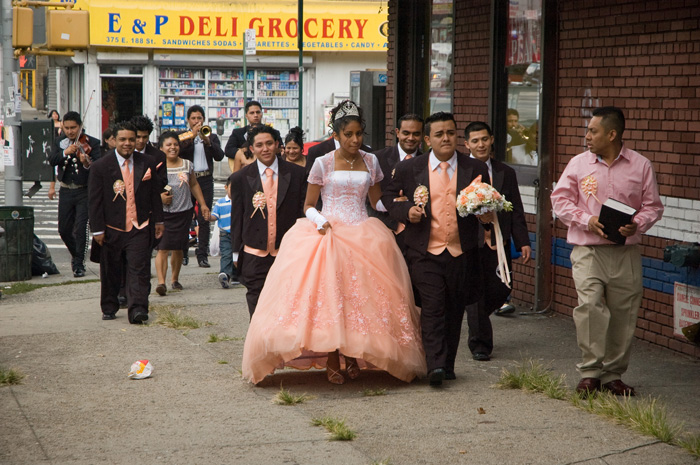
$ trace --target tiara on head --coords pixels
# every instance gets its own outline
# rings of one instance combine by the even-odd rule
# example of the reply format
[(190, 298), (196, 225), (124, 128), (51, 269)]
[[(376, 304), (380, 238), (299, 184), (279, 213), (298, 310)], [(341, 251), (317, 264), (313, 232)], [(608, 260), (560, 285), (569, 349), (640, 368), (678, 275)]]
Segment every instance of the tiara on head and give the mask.
[(355, 116), (359, 117), (359, 110), (357, 106), (354, 102), (350, 101), (346, 101), (338, 110), (335, 116), (334, 121), (336, 121), (344, 117), (349, 116)]

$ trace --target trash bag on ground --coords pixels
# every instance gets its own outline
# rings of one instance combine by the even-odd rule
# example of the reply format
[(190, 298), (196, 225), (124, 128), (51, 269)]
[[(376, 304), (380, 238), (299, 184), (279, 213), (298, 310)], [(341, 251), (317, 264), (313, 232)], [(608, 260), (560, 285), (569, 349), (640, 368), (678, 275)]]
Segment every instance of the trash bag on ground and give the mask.
[(33, 276), (40, 276), (46, 273), (50, 275), (59, 274), (59, 271), (53, 261), (49, 250), (45, 243), (34, 234), (33, 240), (32, 264), (31, 268)]

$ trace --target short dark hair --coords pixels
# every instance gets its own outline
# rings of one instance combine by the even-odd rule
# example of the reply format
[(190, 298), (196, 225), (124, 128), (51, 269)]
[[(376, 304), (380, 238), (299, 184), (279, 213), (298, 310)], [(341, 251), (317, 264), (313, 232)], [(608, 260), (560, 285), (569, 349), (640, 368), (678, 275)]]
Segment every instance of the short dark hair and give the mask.
[(401, 129), (402, 122), (407, 121), (415, 121), (420, 123), (423, 128), (424, 122), (424, 120), (419, 115), (410, 113), (409, 114), (405, 114), (399, 118), (398, 122), (397, 123), (397, 129)]
[(171, 130), (167, 130), (161, 134), (158, 141), (159, 147), (162, 147), (165, 140), (172, 138), (173, 138), (177, 140), (179, 145), (179, 140), (178, 133), (175, 131)]
[(204, 119), (205, 117), (205, 112), (203, 107), (199, 105), (193, 105), (188, 108), (187, 115), (187, 119), (189, 119), (192, 113), (197, 112), (201, 114)]
[(74, 111), (68, 111), (63, 117), (63, 121), (73, 121), (77, 123), (78, 125), (82, 125), (82, 121), (81, 117), (79, 113)]
[(247, 114), (248, 111), (251, 106), (258, 106), (262, 111), (262, 106), (259, 102), (254, 100), (250, 100), (245, 104), (244, 111)]
[(299, 127), (293, 127), (286, 136), (284, 140), (285, 145), (291, 141), (295, 141), (294, 142), (301, 147), (303, 154), (304, 144), (304, 131)]
[(465, 139), (469, 140), (471, 132), (476, 132), (486, 130), (491, 137), (493, 134), (491, 127), (487, 123), (479, 121), (475, 121), (470, 123), (465, 129), (464, 133)]
[(456, 125), (456, 121), (452, 113), (444, 112), (438, 112), (431, 115), (425, 120), (424, 127), (426, 135), (430, 135), (430, 131), (432, 123), (438, 122), (451, 121)]
[(116, 135), (116, 133), (113, 129), (112, 127), (108, 127), (104, 132), (103, 130), (102, 137), (103, 141), (105, 141), (111, 137)]
[(609, 131), (614, 129), (617, 133), (617, 139), (621, 139), (625, 129), (625, 119), (623, 111), (620, 108), (612, 106), (605, 107), (600, 107), (593, 110), (592, 116), (597, 117), (601, 117), (601, 123), (605, 129)]
[(258, 134), (266, 133), (271, 135), (271, 136), (274, 141), (278, 141), (278, 140), (275, 134), (276, 130), (269, 126), (262, 124), (256, 126), (251, 128), (247, 133), (247, 140), (249, 145), (253, 145), (255, 138)]
[(129, 121), (122, 121), (117, 123), (112, 127), (112, 129), (115, 136), (116, 137), (117, 136), (119, 131), (124, 130), (134, 132), (135, 135), (136, 133), (136, 129), (133, 124)]
[(519, 118), (519, 113), (516, 109), (510, 108), (508, 108), (506, 114), (506, 116), (514, 115)]
[(146, 131), (150, 134), (154, 129), (154, 125), (152, 121), (148, 116), (144, 115), (136, 115), (132, 117), (131, 122), (135, 127), (137, 131)]
[[(360, 124), (363, 131), (365, 130), (366, 124), (363, 115), (363, 110), (354, 102), (350, 100), (344, 100), (331, 110), (330, 117), (330, 125), (334, 133), (339, 134), (348, 123), (352, 121), (356, 121)], [(345, 104), (352, 104), (357, 108), (359, 116), (351, 115), (342, 116), (336, 120), (336, 115)]]

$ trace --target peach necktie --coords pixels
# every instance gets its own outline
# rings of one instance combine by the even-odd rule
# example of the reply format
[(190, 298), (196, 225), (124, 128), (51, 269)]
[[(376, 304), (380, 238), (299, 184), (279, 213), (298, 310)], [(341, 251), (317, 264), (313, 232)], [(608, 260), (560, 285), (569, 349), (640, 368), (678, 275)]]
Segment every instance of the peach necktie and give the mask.
[(266, 199), (268, 215), (268, 232), (267, 245), (268, 252), (272, 253), (275, 249), (276, 233), (276, 206), (277, 182), (274, 178), (274, 171), (270, 168), (265, 168), (265, 179), (264, 188)]

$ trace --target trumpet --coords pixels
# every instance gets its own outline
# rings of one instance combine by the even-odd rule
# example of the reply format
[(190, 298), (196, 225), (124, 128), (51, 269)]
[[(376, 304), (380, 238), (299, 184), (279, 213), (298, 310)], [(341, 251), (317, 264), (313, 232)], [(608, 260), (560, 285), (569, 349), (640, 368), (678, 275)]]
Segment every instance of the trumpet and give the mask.
[[(180, 142), (187, 140), (192, 139), (197, 135), (190, 130), (179, 134), (178, 138)], [(205, 125), (200, 128), (199, 134), (204, 137), (209, 137), (212, 133), (212, 127)]]

